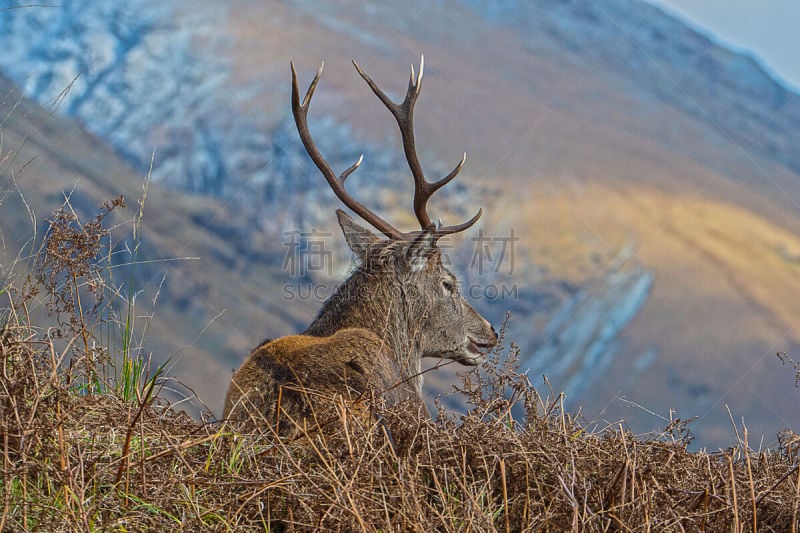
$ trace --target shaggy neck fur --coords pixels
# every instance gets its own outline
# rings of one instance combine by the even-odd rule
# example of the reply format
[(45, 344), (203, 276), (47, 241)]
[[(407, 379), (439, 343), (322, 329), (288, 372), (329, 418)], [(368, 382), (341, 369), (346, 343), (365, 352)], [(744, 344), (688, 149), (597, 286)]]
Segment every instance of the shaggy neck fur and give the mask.
[(328, 336), (343, 328), (364, 328), (373, 332), (386, 342), (388, 350), (408, 376), (415, 376), (408, 381), (420, 395), (422, 383), (420, 363), (421, 351), (412, 334), (408, 331), (409, 319), (409, 306), (400, 281), (385, 279), (386, 273), (379, 276), (366, 272), (363, 267), (353, 273), (324, 305), (316, 318), (303, 333), (314, 336)]

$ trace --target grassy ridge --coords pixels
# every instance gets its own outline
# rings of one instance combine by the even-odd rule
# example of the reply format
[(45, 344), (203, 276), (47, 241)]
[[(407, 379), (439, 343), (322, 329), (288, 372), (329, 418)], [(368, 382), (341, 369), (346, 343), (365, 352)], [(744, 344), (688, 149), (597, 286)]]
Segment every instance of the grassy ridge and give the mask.
[[(109, 273), (116, 249), (104, 224), (106, 214), (124, 204), (119, 200), (105, 204), (97, 218), (82, 224), (67, 205), (53, 214), (48, 232), (24, 276), (12, 276), (0, 289), (0, 371), (0, 419), (3, 509), (0, 530), (85, 531), (184, 530), (480, 531), (630, 531), (797, 531), (800, 508), (799, 437), (785, 430), (776, 449), (753, 450), (744, 426), (735, 445), (715, 453), (689, 452), (686, 422), (676, 419), (658, 435), (634, 436), (622, 426), (591, 432), (562, 407), (561, 395), (541, 396), (516, 368), (517, 348), (498, 348), (483, 367), (463, 375), (457, 393), (467, 395), (469, 410), (462, 414), (440, 409), (435, 418), (408, 418), (402, 407), (382, 410), (382, 417), (364, 418), (357, 407), (333, 398), (334, 414), (303, 425), (300, 437), (285, 441), (276, 437), (268, 420), (259, 434), (239, 434), (224, 422), (197, 421), (167, 405), (157, 392), (168, 383), (160, 368), (149, 368), (146, 352), (134, 342), (132, 301)], [(36, 307), (49, 308), (49, 315), (35, 312)]]

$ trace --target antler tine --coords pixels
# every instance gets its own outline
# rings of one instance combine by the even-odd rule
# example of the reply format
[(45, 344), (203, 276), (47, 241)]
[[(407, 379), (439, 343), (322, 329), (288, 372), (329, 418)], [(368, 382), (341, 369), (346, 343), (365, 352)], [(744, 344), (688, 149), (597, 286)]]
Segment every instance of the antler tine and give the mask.
[(438, 227), (434, 232), (437, 239), (442, 236), (457, 233), (464, 231), (473, 225), (479, 220), (482, 215), (482, 208), (479, 208), (478, 212), (470, 219), (462, 224), (450, 226), (442, 227)]
[[(414, 65), (411, 66), (411, 74), (406, 94), (402, 102), (398, 104), (392, 101), (362, 69), (353, 61), (354, 67), (374, 93), (389, 110), (395, 118), (400, 130), (405, 155), (414, 180), (414, 197), (413, 204), (414, 212), (422, 230), (429, 228), (432, 224), (427, 211), (427, 202), (434, 193), (448, 183), (458, 175), (466, 159), (466, 152), (456, 167), (446, 176), (439, 180), (431, 182), (426, 179), (416, 151), (413, 124), (413, 116), (414, 106), (420, 93), (424, 66), (424, 56), (421, 56), (418, 74), (415, 76)], [(473, 218), (463, 224), (434, 229), (436, 237), (463, 231), (473, 225), (483, 213), (481, 209)]]
[(346, 192), (344, 185), (347, 178), (359, 167), (363, 160), (363, 154), (357, 161), (338, 176), (336, 174), (317, 148), (310, 133), (307, 122), (307, 116), (309, 105), (323, 70), (324, 62), (320, 66), (301, 103), (296, 70), (292, 61), (291, 63), (292, 81), (292, 110), (298, 132), (305, 148), (311, 158), (339, 199), (354, 212), (389, 238), (401, 240), (408, 236), (385, 221)]

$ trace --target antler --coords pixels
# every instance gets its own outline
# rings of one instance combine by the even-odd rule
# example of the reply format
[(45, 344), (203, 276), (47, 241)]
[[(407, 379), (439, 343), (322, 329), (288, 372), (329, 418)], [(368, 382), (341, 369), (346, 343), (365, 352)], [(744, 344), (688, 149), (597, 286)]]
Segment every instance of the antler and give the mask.
[(307, 122), (308, 107), (323, 70), (324, 65), (323, 61), (307, 91), (301, 104), (300, 99), (296, 72), (293, 62), (291, 63), (292, 79), (292, 110), (300, 137), (309, 155), (323, 175), (337, 196), (344, 204), (374, 227), (390, 238), (399, 240), (408, 239), (407, 235), (401, 232), (385, 221), (346, 192), (344, 185), (346, 180), (360, 165), (363, 159), (363, 155), (350, 167), (337, 176), (333, 170), (316, 147), (309, 130)]
[[(448, 175), (434, 182), (430, 182), (426, 179), (416, 152), (413, 125), (413, 116), (414, 106), (420, 93), (424, 67), (424, 56), (421, 56), (419, 71), (417, 76), (412, 65), (408, 88), (403, 101), (399, 104), (392, 101), (353, 60), (353, 65), (375, 94), (394, 116), (400, 130), (405, 155), (414, 179), (415, 188), (413, 205), (415, 214), (420, 225), (423, 230), (431, 226), (432, 222), (427, 212), (427, 202), (434, 193), (455, 178), (461, 170), (466, 159), (466, 153), (464, 153), (461, 160)], [(472, 219), (459, 225), (442, 227), (441, 223), (435, 230), (436, 237), (463, 231), (475, 224), (482, 214), (482, 208)]]
[[(471, 219), (459, 225), (442, 227), (441, 222), (437, 228), (433, 225), (427, 212), (427, 201), (437, 191), (457, 176), (466, 160), (466, 152), (456, 167), (444, 178), (431, 182), (426, 179), (416, 152), (413, 128), (413, 108), (420, 91), (424, 65), (424, 55), (420, 63), (419, 73), (416, 77), (412, 64), (408, 89), (404, 100), (399, 104), (392, 102), (380, 88), (363, 72), (354, 60), (353, 63), (357, 71), (395, 118), (400, 129), (405, 155), (414, 179), (415, 188), (413, 205), (415, 214), (422, 230), (432, 230), (435, 238), (463, 231), (475, 224), (482, 214), (482, 209)], [(363, 155), (350, 167), (337, 176), (316, 147), (309, 131), (307, 121), (308, 106), (321, 76), (324, 65), (323, 61), (301, 104), (300, 100), (296, 70), (291, 62), (292, 78), (292, 109), (298, 131), (306, 150), (337, 196), (343, 203), (366, 221), (391, 239), (409, 240), (419, 235), (419, 231), (401, 232), (351, 196), (344, 188), (345, 181), (360, 165), (363, 159)]]

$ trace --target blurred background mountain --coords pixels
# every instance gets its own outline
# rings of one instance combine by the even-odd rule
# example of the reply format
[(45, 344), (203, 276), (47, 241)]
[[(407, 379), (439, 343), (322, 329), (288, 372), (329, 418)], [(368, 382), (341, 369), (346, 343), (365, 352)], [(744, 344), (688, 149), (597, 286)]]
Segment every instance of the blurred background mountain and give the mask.
[[(142, 243), (124, 290), (136, 299), (144, 346), (160, 361), (172, 356), (172, 373), (218, 413), (231, 372), (260, 339), (301, 331), (350, 266), (333, 212), (337, 203), (299, 143), (289, 111), (289, 60), (294, 60), (304, 87), (324, 58), (326, 67), (308, 119), (316, 140), (335, 168), (345, 169), (363, 152), (366, 161), (347, 183), (360, 199), (399, 224), (412, 225), (409, 182), (394, 121), (352, 69), (353, 57), (395, 99), (404, 92), (410, 65), (426, 55), (424, 87), (415, 115), (419, 153), (430, 176), (448, 172), (466, 150), (468, 162), (457, 183), (432, 201), (433, 213), (453, 222), (483, 205), (486, 213), (478, 228), (443, 244), (470, 300), (497, 324), (511, 310), (507, 340), (521, 345), (523, 366), (538, 385), (545, 373), (556, 391), (565, 390), (568, 404), (601, 426), (624, 419), (637, 432), (665, 426), (673, 408), (680, 417), (699, 416), (692, 428), (701, 446), (726, 446), (734, 439), (726, 406), (769, 443), (781, 427), (798, 427), (797, 393), (791, 373), (776, 360), (776, 351), (797, 352), (800, 337), (800, 97), (776, 81), (752, 58), (725, 48), (657, 8), (640, 0), (412, 1), (402, 3), (274, 1), (192, 2), (136, 0), (127, 2), (66, 1), (59, 7), (10, 5), (0, 12), (4, 49), (0, 63), (0, 274), (7, 274), (12, 260), (66, 193), (79, 213), (89, 216), (100, 202), (124, 192), (132, 205), (152, 164), (152, 182), (145, 207)], [(426, 374), (427, 393), (446, 391), (454, 377), (448, 369)]]

